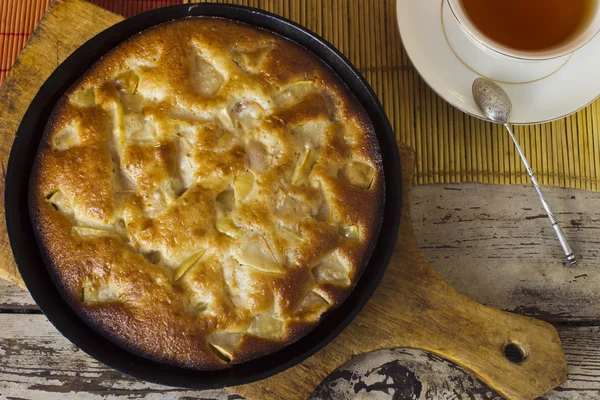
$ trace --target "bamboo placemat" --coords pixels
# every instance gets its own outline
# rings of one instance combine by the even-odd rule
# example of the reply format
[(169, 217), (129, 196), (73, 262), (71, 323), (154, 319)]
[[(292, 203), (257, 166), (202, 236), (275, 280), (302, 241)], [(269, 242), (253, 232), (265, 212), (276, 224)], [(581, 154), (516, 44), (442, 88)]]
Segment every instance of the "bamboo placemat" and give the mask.
[[(316, 32), (341, 50), (363, 74), (374, 88), (382, 102), (399, 139), (415, 149), (417, 162), (415, 176), (415, 184), (467, 182), (507, 184), (519, 184), (528, 182), (527, 175), (508, 137), (501, 128), (467, 116), (438, 97), (418, 76), (402, 46), (396, 23), (395, 0), (230, 0), (225, 2), (261, 8), (290, 19)], [(578, 188), (598, 191), (600, 176), (600, 101), (596, 102), (574, 115), (548, 124), (515, 128), (515, 132), (542, 184)], [(50, 0), (0, 0), (0, 80), (6, 75)], [(149, 9), (196, 0), (91, 0), (95, 3), (127, 17)]]

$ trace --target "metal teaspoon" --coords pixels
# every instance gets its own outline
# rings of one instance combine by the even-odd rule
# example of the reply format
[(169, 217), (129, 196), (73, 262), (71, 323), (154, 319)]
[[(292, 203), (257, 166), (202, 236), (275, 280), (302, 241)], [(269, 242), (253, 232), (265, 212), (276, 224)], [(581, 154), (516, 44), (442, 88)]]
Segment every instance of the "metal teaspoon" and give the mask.
[(548, 204), (537, 181), (523, 151), (513, 133), (509, 124), (509, 120), (512, 110), (512, 103), (506, 92), (499, 85), (488, 79), (482, 78), (478, 78), (473, 82), (472, 91), (475, 102), (484, 116), (493, 122), (501, 124), (506, 128), (519, 154), (536, 191), (546, 212), (558, 239), (564, 251), (567, 263), (572, 266), (576, 265), (576, 258)]

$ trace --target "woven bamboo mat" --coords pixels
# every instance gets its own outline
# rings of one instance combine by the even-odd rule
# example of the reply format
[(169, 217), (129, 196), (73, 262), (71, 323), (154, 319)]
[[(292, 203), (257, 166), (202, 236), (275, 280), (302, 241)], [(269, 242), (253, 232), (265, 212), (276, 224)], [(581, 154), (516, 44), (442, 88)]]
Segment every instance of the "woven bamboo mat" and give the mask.
[[(225, 2), (257, 7), (284, 16), (314, 31), (332, 43), (351, 60), (369, 81), (379, 96), (399, 138), (415, 150), (417, 162), (415, 176), (415, 184), (466, 182), (476, 182), (506, 184), (519, 184), (528, 182), (527, 175), (508, 137), (500, 128), (468, 116), (450, 106), (425, 85), (412, 66), (402, 46), (396, 24), (395, 0), (230, 0)], [(600, 191), (600, 99), (575, 115), (551, 123), (527, 127), (516, 127), (515, 132), (542, 184)], [(51, 0), (0, 0), (0, 81), (6, 74)], [(131, 16), (149, 9), (196, 0), (91, 0), (96, 4), (126, 16)]]

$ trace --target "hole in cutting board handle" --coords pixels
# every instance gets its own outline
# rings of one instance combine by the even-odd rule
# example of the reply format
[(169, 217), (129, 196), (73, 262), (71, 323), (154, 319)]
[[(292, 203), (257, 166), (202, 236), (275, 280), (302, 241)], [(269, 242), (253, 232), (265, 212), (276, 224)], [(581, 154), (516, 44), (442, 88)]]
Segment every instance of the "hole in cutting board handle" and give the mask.
[(506, 344), (503, 349), (504, 356), (512, 363), (517, 364), (522, 364), (527, 357), (525, 352), (521, 345), (512, 342)]

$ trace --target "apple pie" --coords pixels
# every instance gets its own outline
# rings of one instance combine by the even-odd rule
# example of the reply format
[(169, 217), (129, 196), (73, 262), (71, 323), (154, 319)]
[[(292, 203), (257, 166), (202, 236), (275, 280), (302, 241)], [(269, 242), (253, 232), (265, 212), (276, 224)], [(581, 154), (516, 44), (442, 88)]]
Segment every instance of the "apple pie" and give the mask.
[(160, 362), (197, 369), (218, 369), (265, 355), (294, 342), (314, 328), (325, 314), (345, 300), (369, 259), (379, 232), (384, 204), (384, 178), (378, 142), (368, 115), (336, 75), (314, 55), (291, 41), (262, 29), (220, 18), (198, 17), (164, 23), (130, 38), (101, 59), (59, 100), (46, 128), (33, 169), (29, 200), (33, 225), (53, 278), (74, 310), (96, 330), (129, 351)]

